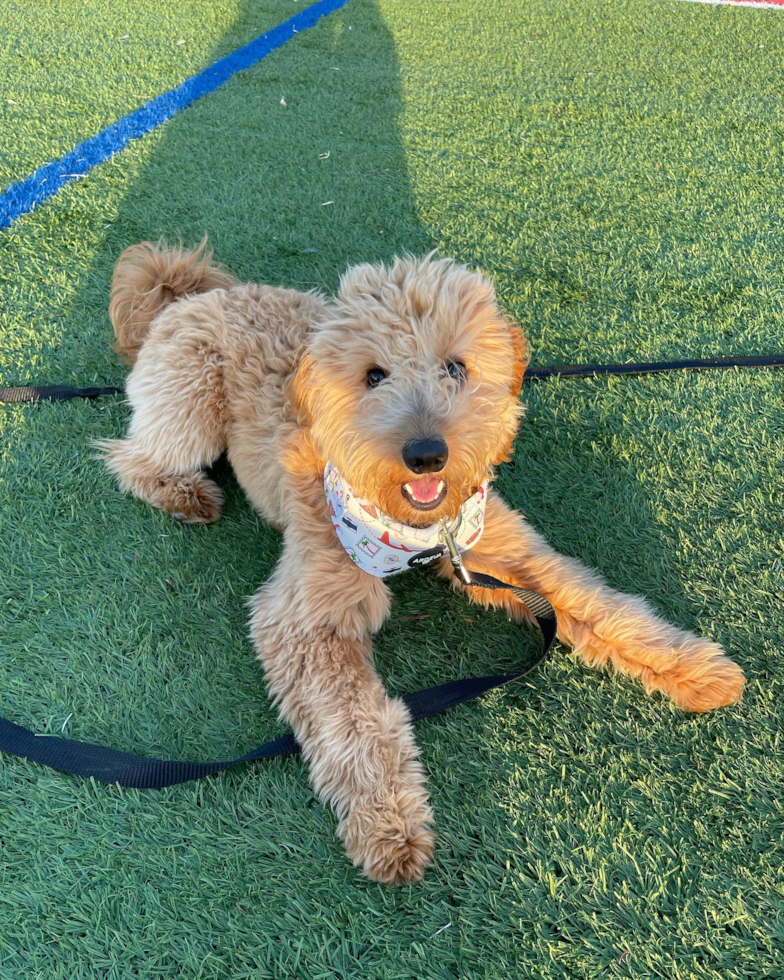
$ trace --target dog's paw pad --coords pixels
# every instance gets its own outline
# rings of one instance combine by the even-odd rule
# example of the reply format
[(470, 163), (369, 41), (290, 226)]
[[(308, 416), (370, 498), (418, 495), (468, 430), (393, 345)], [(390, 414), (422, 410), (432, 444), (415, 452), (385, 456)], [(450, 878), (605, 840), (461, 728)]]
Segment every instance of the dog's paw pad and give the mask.
[(179, 523), (191, 526), (197, 526), (208, 522), (203, 519), (197, 518), (181, 512), (174, 512), (172, 515)]

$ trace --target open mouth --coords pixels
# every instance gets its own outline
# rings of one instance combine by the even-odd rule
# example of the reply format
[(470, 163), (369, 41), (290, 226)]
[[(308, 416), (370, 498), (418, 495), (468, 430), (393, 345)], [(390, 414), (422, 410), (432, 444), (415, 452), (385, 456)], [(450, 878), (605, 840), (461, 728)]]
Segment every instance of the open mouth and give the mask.
[(448, 488), (446, 483), (438, 477), (423, 477), (403, 484), (401, 488), (402, 493), (407, 502), (415, 509), (425, 511), (431, 510), (439, 506), (443, 501), (447, 493)]

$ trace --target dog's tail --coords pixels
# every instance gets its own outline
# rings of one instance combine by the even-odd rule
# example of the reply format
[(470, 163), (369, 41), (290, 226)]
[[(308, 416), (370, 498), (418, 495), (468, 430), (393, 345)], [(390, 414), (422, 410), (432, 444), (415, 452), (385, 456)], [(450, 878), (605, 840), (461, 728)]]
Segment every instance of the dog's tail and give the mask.
[(215, 288), (229, 287), (238, 281), (226, 270), (212, 262), (212, 255), (205, 236), (200, 245), (191, 250), (146, 242), (128, 247), (122, 254), (116, 264), (113, 277), (109, 313), (116, 337), (116, 350), (130, 361), (134, 360), (149, 330), (150, 324), (163, 310), (178, 298), (190, 294), (203, 293)]

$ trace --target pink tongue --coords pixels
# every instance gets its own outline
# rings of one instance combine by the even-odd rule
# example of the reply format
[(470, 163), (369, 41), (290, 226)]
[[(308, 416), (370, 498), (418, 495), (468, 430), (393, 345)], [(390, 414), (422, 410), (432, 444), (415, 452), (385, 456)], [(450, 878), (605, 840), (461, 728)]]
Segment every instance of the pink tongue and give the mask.
[(438, 477), (427, 477), (408, 482), (413, 496), (418, 501), (423, 502), (429, 502), (435, 499), (438, 493), (438, 487), (440, 480)]

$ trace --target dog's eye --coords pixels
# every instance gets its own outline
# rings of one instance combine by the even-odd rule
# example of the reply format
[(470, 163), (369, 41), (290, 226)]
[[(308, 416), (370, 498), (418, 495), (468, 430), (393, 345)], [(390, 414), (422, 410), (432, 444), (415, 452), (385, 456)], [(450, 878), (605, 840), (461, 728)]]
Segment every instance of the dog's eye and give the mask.
[(446, 370), (450, 378), (462, 385), (465, 381), (468, 373), (465, 364), (459, 361), (450, 361), (446, 363)]
[(374, 367), (367, 372), (366, 379), (367, 388), (374, 388), (380, 384), (388, 376), (386, 371), (378, 367)]

